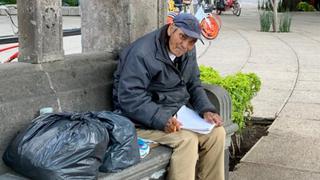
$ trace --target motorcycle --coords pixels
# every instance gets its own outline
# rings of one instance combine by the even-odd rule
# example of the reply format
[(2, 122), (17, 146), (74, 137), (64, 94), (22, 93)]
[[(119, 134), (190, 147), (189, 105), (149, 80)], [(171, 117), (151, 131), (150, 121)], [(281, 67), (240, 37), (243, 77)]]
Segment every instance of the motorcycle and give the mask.
[(223, 12), (221, 11), (226, 11), (230, 9), (232, 9), (232, 13), (237, 16), (240, 16), (241, 12), (241, 5), (239, 1), (237, 0), (215, 0), (214, 2), (216, 10), (216, 13), (220, 15)]

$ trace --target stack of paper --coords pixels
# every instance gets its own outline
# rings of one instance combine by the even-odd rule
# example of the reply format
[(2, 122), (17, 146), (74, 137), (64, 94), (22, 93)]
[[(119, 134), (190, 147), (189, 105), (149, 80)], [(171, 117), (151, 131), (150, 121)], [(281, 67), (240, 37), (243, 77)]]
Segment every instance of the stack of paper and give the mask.
[(207, 134), (210, 133), (213, 128), (214, 128), (215, 124), (208, 123), (206, 120), (199, 116), (199, 114), (184, 105), (179, 110), (176, 115), (177, 115), (177, 117), (178, 121), (182, 123), (182, 127), (183, 129), (187, 129), (195, 132), (203, 134)]

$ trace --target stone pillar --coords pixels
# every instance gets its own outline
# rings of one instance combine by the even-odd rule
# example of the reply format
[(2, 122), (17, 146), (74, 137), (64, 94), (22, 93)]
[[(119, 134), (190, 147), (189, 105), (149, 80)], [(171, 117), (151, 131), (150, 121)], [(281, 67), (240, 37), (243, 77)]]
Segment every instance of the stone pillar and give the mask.
[(63, 46), (62, 14), (61, 13), (61, 0), (17, 0), (18, 12), (19, 40), (19, 53), (20, 51), (19, 61), (23, 62), (38, 63), (53, 61), (58, 60), (62, 60), (64, 55)]
[(131, 0), (130, 3), (130, 16), (129, 14), (130, 20), (130, 41), (132, 42), (138, 38), (162, 26), (164, 22), (164, 17), (163, 19), (164, 13), (164, 4), (166, 4), (166, 1), (160, 0), (151, 0), (153, 1), (147, 0)]
[(158, 27), (160, 27), (166, 24), (168, 12), (168, 5), (167, 1), (162, 0), (158, 0)]
[(129, 4), (130, 0), (80, 0), (81, 12), (82, 19), (81, 23), (82, 43), (82, 51), (84, 52), (107, 51), (116, 54), (125, 46), (129, 43), (129, 34), (130, 30), (129, 25)]
[(163, 24), (165, 17), (165, 1), (157, 0), (120, 0), (97, 0), (93, 1), (81, 0), (80, 4), (82, 15), (82, 48), (83, 52), (102, 51), (106, 51), (117, 54), (131, 42), (132, 42), (143, 35), (156, 29)]

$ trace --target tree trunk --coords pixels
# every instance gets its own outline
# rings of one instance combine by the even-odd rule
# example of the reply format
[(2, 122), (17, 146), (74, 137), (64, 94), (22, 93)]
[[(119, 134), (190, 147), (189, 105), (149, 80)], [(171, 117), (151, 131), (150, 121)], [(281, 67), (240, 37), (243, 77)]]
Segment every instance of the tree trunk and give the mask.
[(278, 7), (278, 3), (277, 0), (274, 0), (272, 1), (273, 5), (272, 3), (273, 7), (273, 16), (274, 14), (273, 23), (273, 32), (276, 32), (277, 30), (277, 24), (278, 20), (277, 15), (278, 14), (277, 11)]

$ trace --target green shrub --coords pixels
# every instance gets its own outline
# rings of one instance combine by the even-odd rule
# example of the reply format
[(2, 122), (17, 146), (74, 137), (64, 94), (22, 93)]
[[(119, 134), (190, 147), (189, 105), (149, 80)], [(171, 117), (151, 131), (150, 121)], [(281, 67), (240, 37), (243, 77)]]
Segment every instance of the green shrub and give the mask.
[(79, 1), (77, 0), (62, 0), (63, 5), (68, 6), (78, 6), (79, 5)]
[(280, 32), (290, 32), (290, 29), (292, 17), (289, 12), (285, 12), (285, 14), (284, 12), (280, 18), (279, 29)]
[(309, 4), (308, 7), (308, 11), (315, 11), (315, 10), (314, 6)]
[(231, 97), (232, 101), (232, 121), (238, 124), (240, 131), (245, 127), (245, 120), (250, 119), (253, 111), (253, 108), (250, 101), (256, 94), (260, 90), (261, 82), (259, 78), (256, 74), (252, 73), (241, 73), (241, 72), (231, 75), (224, 77), (220, 76), (218, 72), (213, 69), (214, 68), (204, 66), (200, 66), (200, 78), (203, 83), (211, 84), (215, 84), (221, 86), (226, 89)]
[(0, 4), (16, 4), (16, 0), (0, 0)]
[(306, 2), (299, 2), (297, 6), (297, 9), (303, 11), (315, 11), (315, 8), (311, 5)]
[(264, 11), (259, 11), (260, 13), (260, 31), (264, 32), (268, 32), (270, 28), (272, 23), (273, 23), (273, 12), (269, 11), (266, 11), (262, 10)]

